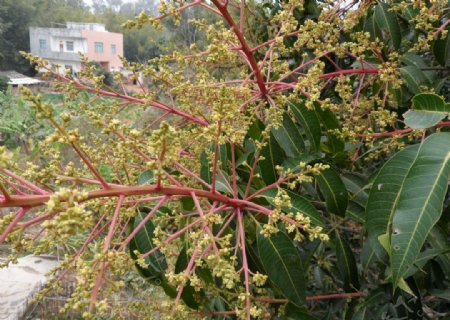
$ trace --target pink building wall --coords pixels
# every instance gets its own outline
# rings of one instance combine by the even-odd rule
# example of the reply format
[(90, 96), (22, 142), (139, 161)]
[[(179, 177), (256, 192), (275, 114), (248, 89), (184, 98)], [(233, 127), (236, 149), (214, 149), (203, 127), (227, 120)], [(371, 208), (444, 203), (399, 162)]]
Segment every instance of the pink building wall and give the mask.
[[(118, 56), (123, 56), (123, 35), (118, 33), (106, 32), (87, 30), (82, 29), (81, 32), (82, 37), (86, 39), (87, 43), (87, 57), (91, 60), (96, 61), (101, 63), (103, 67), (109, 71), (115, 70), (114, 71), (118, 70), (122, 67), (122, 63)], [(103, 53), (95, 53), (95, 43), (99, 42), (103, 43)], [(111, 45), (116, 45), (116, 53), (114, 54), (110, 51), (112, 50)]]

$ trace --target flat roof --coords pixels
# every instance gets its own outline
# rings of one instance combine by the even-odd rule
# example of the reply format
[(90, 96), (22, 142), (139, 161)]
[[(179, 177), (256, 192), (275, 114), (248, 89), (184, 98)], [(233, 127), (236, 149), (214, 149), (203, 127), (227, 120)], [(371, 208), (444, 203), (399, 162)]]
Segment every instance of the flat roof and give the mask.
[(43, 81), (26, 76), (17, 72), (13, 70), (9, 70), (7, 71), (0, 71), (0, 76), (4, 76), (9, 78), (8, 84), (15, 86), (16, 85), (29, 85), (36, 84), (44, 82)]

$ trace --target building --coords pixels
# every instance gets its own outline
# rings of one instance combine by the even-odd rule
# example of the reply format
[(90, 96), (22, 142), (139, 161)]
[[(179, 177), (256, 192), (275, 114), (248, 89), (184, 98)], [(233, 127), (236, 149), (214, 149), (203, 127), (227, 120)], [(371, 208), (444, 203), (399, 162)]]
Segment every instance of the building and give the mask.
[[(83, 67), (79, 53), (86, 55), (90, 61), (94, 61), (99, 62), (107, 71), (117, 71), (122, 69), (122, 64), (119, 57), (123, 55), (123, 34), (109, 32), (105, 29), (105, 25), (97, 23), (85, 23), (67, 22), (66, 28), (48, 28), (30, 27), (30, 48), (33, 55), (38, 56), (47, 60), (51, 63), (53, 70), (57, 72), (62, 72), (67, 69), (77, 72)], [(60, 65), (59, 70), (55, 65)]]
[(28, 86), (35, 85), (39, 85), (43, 83), (43, 81), (33, 78), (28, 77), (24, 75), (12, 70), (7, 70), (9, 71), (0, 71), (0, 76), (2, 76), (8, 78), (8, 84), (14, 87), (22, 85)]

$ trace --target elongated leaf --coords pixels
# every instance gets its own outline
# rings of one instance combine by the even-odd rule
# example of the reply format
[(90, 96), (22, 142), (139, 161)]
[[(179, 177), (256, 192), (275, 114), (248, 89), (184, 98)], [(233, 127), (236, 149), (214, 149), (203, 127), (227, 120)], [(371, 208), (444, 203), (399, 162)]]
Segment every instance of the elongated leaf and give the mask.
[(450, 302), (450, 288), (449, 288), (445, 290), (441, 290), (437, 289), (431, 290), (430, 294), (437, 297), (444, 299)]
[(364, 224), (365, 222), (365, 208), (353, 201), (349, 201), (348, 204), (346, 212), (346, 217), (348, 217), (352, 219), (357, 222)]
[(381, 30), (383, 39), (388, 40), (392, 46), (396, 49), (400, 48), (401, 41), (401, 37), (400, 28), (396, 14), (394, 12), (388, 11), (388, 7), (387, 4), (381, 3), (375, 7), (374, 18), (378, 26)]
[(276, 129), (272, 129), (271, 131), (273, 135), (281, 147), (285, 152), (288, 157), (297, 157), (301, 155), (304, 151), (304, 143), (303, 138), (298, 128), (287, 113), (284, 113), (282, 125), (281, 125)]
[[(439, 225), (435, 225), (431, 231), (429, 235), (428, 240), (431, 245), (434, 249), (446, 249), (449, 245), (448, 241), (447, 234)], [(450, 276), (450, 253), (438, 255), (437, 260), (448, 280)]]
[(318, 185), (325, 199), (328, 211), (332, 213), (344, 216), (345, 214), (348, 202), (348, 193), (345, 185), (339, 175), (335, 170), (330, 168), (319, 175), (316, 178)]
[(353, 315), (351, 319), (352, 320), (366, 320), (368, 316), (368, 312), (366, 307), (365, 307), (357, 310)]
[(273, 235), (269, 238), (265, 237), (258, 232), (257, 239), (258, 252), (263, 266), (269, 278), (280, 290), (284, 296), (297, 306), (301, 306), (305, 298), (305, 285), (304, 272), (298, 251), (290, 239), (285, 233), (279, 232)]
[(292, 171), (297, 173), (301, 170), (300, 167), (300, 163), (303, 162), (308, 164), (309, 163), (320, 158), (321, 158), (319, 154), (312, 154), (306, 153), (308, 154), (303, 154), (302, 156), (294, 158), (288, 158), (283, 162), (282, 167), (286, 169), (291, 169)]
[(336, 231), (335, 233), (336, 237), (336, 252), (337, 266), (339, 270), (342, 277), (344, 284), (344, 289), (347, 291), (352, 291), (359, 288), (358, 272), (355, 259), (350, 247), (346, 241), (340, 233)]
[(439, 39), (435, 41), (434, 42), (432, 48), (433, 53), (439, 63), (440, 64), (445, 67), (449, 65), (450, 59), (450, 33), (447, 35), (445, 39)]
[(435, 82), (437, 78), (437, 74), (436, 71), (432, 70), (428, 70), (424, 71), (421, 69), (426, 69), (431, 67), (426, 63), (422, 57), (416, 54), (410, 52), (406, 52), (401, 58), (401, 61), (407, 65), (413, 66), (417, 67), (427, 80), (426, 86), (427, 85), (431, 85)]
[(375, 40), (377, 37), (380, 38), (381, 38), (381, 31), (377, 24), (375, 20), (374, 15), (367, 17), (365, 22), (364, 25), (364, 30), (365, 32), (369, 32), (371, 40)]
[(150, 184), (154, 183), (155, 179), (154, 180), (154, 175), (152, 170), (146, 170), (139, 175), (138, 179), (138, 183), (139, 185)]
[(415, 261), (413, 266), (409, 267), (408, 271), (405, 273), (404, 277), (407, 278), (410, 276), (414, 275), (417, 271), (423, 268), (427, 262), (434, 258), (450, 251), (450, 247), (447, 249), (428, 249), (420, 253), (416, 260)]
[(310, 151), (314, 152), (320, 150), (321, 131), (320, 124), (319, 120), (315, 112), (307, 109), (304, 105), (300, 104), (290, 104), (289, 106), (293, 112), (297, 120), (300, 124), (304, 130), (309, 142)]
[(367, 203), (368, 197), (369, 186), (366, 182), (364, 178), (355, 174), (346, 174), (341, 177), (347, 189), (351, 195), (349, 200), (351, 200), (358, 204), (365, 209)]
[(446, 104), (442, 98), (434, 94), (419, 94), (414, 96), (412, 100), (412, 109), (408, 111), (404, 114), (405, 123), (410, 127), (414, 129), (422, 129), (432, 127), (438, 123), (447, 116), (450, 112), (450, 104)]
[(418, 94), (422, 92), (421, 86), (427, 83), (427, 79), (421, 70), (415, 66), (411, 65), (403, 67), (400, 68), (400, 74), (402, 78), (405, 82), (406, 83), (406, 87), (410, 92), (414, 94)]
[(377, 240), (379, 236), (390, 231), (390, 224), (401, 192), (408, 173), (417, 157), (419, 145), (415, 145), (407, 148), (397, 153), (387, 161), (373, 182), (372, 187), (370, 191), (366, 209), (366, 228), (368, 235), (368, 243), (379, 259), (383, 259), (384, 251)]
[[(201, 153), (200, 159), (201, 163), (200, 174), (201, 178), (208, 183), (211, 183), (212, 179), (212, 173), (211, 171), (213, 166), (212, 161), (208, 160), (207, 151), (213, 153), (215, 149), (215, 145), (211, 144), (208, 148)], [(218, 145), (218, 160), (220, 164), (219, 168), (226, 172), (230, 153), (228, 144)]]
[[(130, 251), (133, 252), (136, 250), (140, 253), (143, 254), (153, 249), (155, 246), (153, 242), (153, 236), (155, 227), (150, 219), (139, 231), (138, 231), (130, 243)], [(164, 256), (160, 251), (157, 251), (152, 254), (146, 257), (145, 262), (149, 265), (144, 272), (147, 278), (152, 276), (157, 277), (161, 275), (168, 268), (166, 260)], [(134, 222), (134, 227), (136, 227), (145, 217), (147, 213), (142, 210), (139, 210)]]
[(439, 133), (431, 136), (424, 141), (418, 152), (418, 156), (407, 176), (393, 217), (391, 243), (391, 264), (394, 286), (398, 284), (410, 265), (414, 262), (430, 231), (441, 215), (444, 200), (450, 175), (450, 133)]
[(321, 147), (325, 147), (323, 151), (328, 152), (334, 154), (341, 152), (344, 150), (345, 145), (342, 139), (336, 136), (337, 135), (331, 131), (336, 130), (340, 130), (340, 125), (339, 120), (335, 114), (329, 109), (322, 109), (320, 105), (316, 105), (315, 108), (316, 113), (322, 124), (324, 128), (327, 138), (327, 142)]
[(308, 311), (304, 308), (300, 308), (294, 305), (289, 303), (286, 307), (285, 310), (283, 320), (300, 320), (298, 319), (305, 320), (315, 320), (318, 319), (314, 317), (310, 315), (309, 315)]
[(259, 162), (259, 166), (261, 171), (260, 173), (263, 180), (266, 184), (270, 184), (274, 182), (278, 179), (278, 174), (276, 170), (276, 166), (282, 164), (284, 160), (284, 156), (283, 151), (273, 135), (274, 134), (270, 134), (270, 136), (267, 140), (267, 144), (263, 148), (261, 151), (261, 156), (265, 158)]
[[(199, 303), (196, 301), (195, 297), (197, 294), (194, 288), (190, 285), (188, 280), (188, 282), (183, 289), (183, 291), (181, 297), (186, 304), (187, 305), (192, 308), (196, 309), (199, 307)], [(179, 254), (175, 265), (175, 273), (183, 273), (188, 265), (189, 259), (191, 258), (187, 255), (187, 251), (185, 246), (183, 248)]]
[[(319, 226), (324, 227), (324, 221), (318, 210), (305, 198), (289, 190), (285, 189), (284, 190), (289, 196), (291, 200), (292, 208), (283, 208), (284, 213), (291, 213), (295, 214), (295, 213), (299, 212), (310, 218), (313, 224)], [(261, 196), (265, 198), (273, 205), (273, 200), (277, 194), (277, 189), (270, 189), (263, 193)]]
[(210, 163), (208, 159), (208, 157), (205, 151), (203, 151), (200, 157), (201, 166), (200, 171), (200, 175), (202, 179), (208, 183), (211, 183), (212, 179), (212, 176)]

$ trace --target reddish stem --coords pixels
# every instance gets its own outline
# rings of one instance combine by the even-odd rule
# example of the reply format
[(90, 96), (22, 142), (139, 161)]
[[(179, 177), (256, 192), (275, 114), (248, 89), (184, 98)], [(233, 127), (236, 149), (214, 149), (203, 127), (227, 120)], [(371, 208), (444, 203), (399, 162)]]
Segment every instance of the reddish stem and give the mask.
[(124, 199), (124, 195), (120, 195), (118, 201), (109, 229), (107, 236), (105, 239), (104, 252), (105, 252), (109, 249), (117, 221), (119, 216), (120, 210), (123, 204)]
[[(361, 297), (366, 295), (366, 293), (362, 292), (354, 292), (350, 293), (337, 293), (325, 295), (314, 296), (310, 296), (306, 297), (306, 301), (311, 301), (324, 300), (335, 299), (352, 298), (356, 298)], [(289, 299), (278, 299), (267, 297), (257, 297), (259, 298), (255, 298), (255, 300), (263, 302), (274, 303), (289, 303)]]
[(16, 180), (21, 183), (22, 186), (25, 186), (31, 190), (39, 194), (48, 194), (49, 192), (37, 186), (25, 179), (6, 169), (0, 168), (0, 172), (2, 172), (4, 173), (15, 180)]
[(244, 36), (240, 31), (234, 20), (224, 4), (222, 4), (217, 0), (211, 0), (221, 13), (223, 17), (227, 22), (238, 39), (241, 45), (241, 50), (248, 61), (255, 75), (257, 82), (257, 84), (263, 97), (267, 97), (267, 91), (262, 74), (258, 66), (252, 51), (247, 42)]
[(246, 253), (245, 234), (243, 222), (243, 215), (239, 208), (237, 209), (238, 225), (238, 231), (239, 237), (241, 244), (240, 243), (241, 248), (243, 268), (244, 274), (244, 279), (246, 294), (246, 320), (250, 320), (250, 287), (249, 270)]
[(12, 222), (11, 222), (0, 236), (0, 243), (1, 243), (5, 240), (8, 235), (12, 230), (20, 221), (29, 209), (30, 208), (24, 207), (23, 207), (19, 209), (19, 210), (15, 215), (15, 216)]
[(147, 215), (144, 219), (142, 219), (138, 225), (134, 229), (123, 242), (121, 246), (120, 250), (123, 250), (145, 224), (155, 215), (158, 210), (169, 198), (170, 197), (166, 196), (159, 201)]
[(10, 200), (10, 196), (8, 192), (2, 183), (0, 181), (0, 193), (4, 194), (3, 195), (3, 200), (1, 198), (0, 201), (7, 201)]
[(324, 74), (320, 76), (320, 79), (327, 79), (343, 75), (350, 74), (377, 74), (379, 71), (379, 69), (375, 68), (366, 69), (362, 68), (360, 69), (349, 69), (341, 70), (334, 72)]

